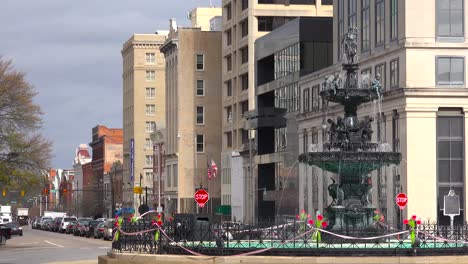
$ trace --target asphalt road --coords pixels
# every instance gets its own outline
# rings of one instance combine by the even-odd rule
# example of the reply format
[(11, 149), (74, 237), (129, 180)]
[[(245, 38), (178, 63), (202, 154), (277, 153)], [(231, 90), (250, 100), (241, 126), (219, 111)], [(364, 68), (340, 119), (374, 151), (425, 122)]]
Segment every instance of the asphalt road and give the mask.
[(14, 236), (7, 241), (6, 245), (0, 246), (0, 264), (19, 264), (52, 263), (56, 264), (60, 263), (81, 264), (98, 264), (97, 259), (99, 255), (104, 255), (111, 249), (111, 242), (98, 239), (75, 236), (68, 234), (57, 233), (32, 229), (27, 226), (23, 228), (23, 236)]

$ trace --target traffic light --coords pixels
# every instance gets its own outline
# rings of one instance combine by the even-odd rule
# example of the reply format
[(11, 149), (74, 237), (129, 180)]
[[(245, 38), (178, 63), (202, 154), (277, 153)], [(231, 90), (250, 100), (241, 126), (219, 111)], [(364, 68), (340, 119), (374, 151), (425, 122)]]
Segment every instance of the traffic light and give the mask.
[(63, 189), (63, 194), (66, 195), (67, 193), (67, 189), (65, 189), (67, 188)]
[(7, 193), (6, 189), (3, 189), (2, 192), (2, 196), (5, 197)]
[(25, 196), (25, 192), (26, 191), (22, 190), (20, 192), (21, 197), (24, 197)]

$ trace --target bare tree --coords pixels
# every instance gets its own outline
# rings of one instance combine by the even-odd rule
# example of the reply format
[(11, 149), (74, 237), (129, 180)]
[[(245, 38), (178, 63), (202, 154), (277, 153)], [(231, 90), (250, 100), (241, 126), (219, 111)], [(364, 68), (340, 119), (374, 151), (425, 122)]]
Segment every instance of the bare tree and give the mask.
[(42, 121), (42, 113), (39, 106), (34, 104), (33, 100), (36, 94), (33, 88), (25, 79), (25, 74), (14, 69), (11, 61), (0, 58), (0, 185), (19, 188), (31, 187), (39, 183), (41, 175), (49, 166), (51, 158), (51, 152), (52, 146), (51, 142), (42, 137), (37, 131), (41, 127)]

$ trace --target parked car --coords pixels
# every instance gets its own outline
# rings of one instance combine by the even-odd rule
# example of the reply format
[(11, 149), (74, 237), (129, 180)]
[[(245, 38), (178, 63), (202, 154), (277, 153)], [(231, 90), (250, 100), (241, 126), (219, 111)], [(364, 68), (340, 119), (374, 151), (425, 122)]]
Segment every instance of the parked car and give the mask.
[(106, 240), (112, 240), (113, 236), (114, 219), (108, 219), (104, 222), (103, 231), (103, 239)]
[(68, 234), (74, 233), (73, 232), (74, 228), (77, 222), (78, 221), (70, 221), (72, 222), (68, 222), (70, 223), (67, 225), (65, 233)]
[(68, 225), (72, 222), (77, 221), (77, 218), (75, 217), (63, 217), (62, 220), (60, 228), (59, 232), (60, 231), (62, 233), (66, 233)]
[(36, 217), (31, 223), (31, 228), (34, 229), (38, 229), (38, 225), (41, 219), (40, 217)]
[(79, 218), (76, 223), (73, 229), (73, 235), (77, 236), (80, 235), (81, 235), (81, 229), (83, 229), (85, 224), (92, 220), (92, 218)]
[(91, 221), (90, 221), (86, 229), (86, 237), (94, 236), (94, 230), (98, 224), (102, 222), (103, 221), (93, 220)]
[(87, 234), (87, 230), (90, 222), (92, 220), (82, 220), (80, 223), (79, 232), (79, 236), (85, 236)]
[(62, 220), (62, 217), (58, 217), (54, 218), (51, 226), (51, 230), (49, 231), (58, 232), (60, 229), (61, 224)]
[(2, 225), (0, 225), (0, 245), (4, 245), (6, 244), (6, 240), (11, 238), (11, 228), (6, 227)]
[(42, 217), (40, 221), (37, 226), (38, 228), (39, 229), (44, 230), (42, 227), (46, 221), (51, 220), (53, 219), (50, 217)]
[(104, 230), (105, 222), (100, 222), (94, 230), (94, 238), (97, 239), (98, 239), (104, 236)]
[(50, 231), (51, 230), (51, 226), (53, 222), (53, 220), (51, 219), (46, 220), (42, 221), (41, 228), (41, 230), (48, 231)]
[(23, 232), (22, 228), (19, 224), (18, 222), (10, 222), (3, 225), (4, 226), (8, 228), (11, 228), (11, 235), (16, 235), (23, 236)]

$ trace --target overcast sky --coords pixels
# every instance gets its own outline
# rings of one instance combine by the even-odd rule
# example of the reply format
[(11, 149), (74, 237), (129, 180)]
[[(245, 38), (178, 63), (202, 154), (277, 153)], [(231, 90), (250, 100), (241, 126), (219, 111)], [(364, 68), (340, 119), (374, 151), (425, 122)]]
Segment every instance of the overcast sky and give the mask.
[[(187, 12), (195, 7), (205, 7), (210, 5), (210, 0), (0, 0), (0, 56), (13, 60), (16, 69), (25, 72), (28, 80), (35, 88), (38, 93), (35, 102), (40, 105), (44, 113), (43, 135), (53, 142), (54, 149), (52, 166), (56, 168), (72, 168), (75, 149), (79, 144), (91, 142), (91, 129), (97, 125), (105, 125), (112, 128), (122, 128), (122, 62), (120, 52), (123, 44), (133, 33), (153, 33), (157, 29), (168, 30), (169, 18), (175, 18), (179, 26), (188, 25)], [(219, 7), (222, 0), (212, 0), (213, 4)]]

